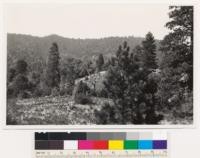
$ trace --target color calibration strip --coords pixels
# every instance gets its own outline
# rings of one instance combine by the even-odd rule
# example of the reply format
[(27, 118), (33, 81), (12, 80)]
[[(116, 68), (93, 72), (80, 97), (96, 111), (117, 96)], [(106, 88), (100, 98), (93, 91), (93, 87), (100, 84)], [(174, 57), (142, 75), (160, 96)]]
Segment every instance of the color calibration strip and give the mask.
[[(145, 157), (154, 155), (154, 157), (166, 157), (167, 153), (167, 134), (162, 132), (136, 132), (132, 133), (118, 132), (112, 133), (114, 132), (75, 132), (71, 133), (59, 132), (50, 132), (46, 133), (35, 133), (35, 146), (36, 158), (43, 158), (46, 154), (50, 156), (53, 152), (54, 158), (56, 153), (60, 154), (62, 153), (64, 157), (71, 155), (71, 157), (79, 155), (83, 154), (84, 155), (88, 155), (88, 157), (96, 157), (101, 155), (106, 155), (109, 157), (116, 157), (116, 153), (120, 158), (120, 154), (133, 157), (139, 156), (146, 154)], [(103, 156), (101, 157), (107, 157)]]

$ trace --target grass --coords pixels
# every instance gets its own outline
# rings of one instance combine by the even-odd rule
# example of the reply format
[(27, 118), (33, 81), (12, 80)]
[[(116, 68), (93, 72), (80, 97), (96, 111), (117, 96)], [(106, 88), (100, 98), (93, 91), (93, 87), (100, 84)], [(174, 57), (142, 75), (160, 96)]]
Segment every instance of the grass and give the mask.
[(71, 96), (64, 96), (60, 97), (46, 97), (17, 100), (8, 100), (7, 105), (7, 124), (22, 125), (67, 125), (90, 124), (96, 124), (96, 119), (94, 115), (94, 111), (96, 110), (100, 110), (105, 101), (109, 101), (108, 100), (100, 98), (93, 98), (93, 100), (94, 104), (90, 105), (86, 104), (86, 105), (77, 104), (73, 101)]
[[(95, 115), (95, 110), (100, 111), (105, 103), (108, 102), (112, 104), (111, 100), (103, 98), (92, 97), (93, 104), (86, 104), (84, 105), (80, 104), (76, 104), (73, 100), (71, 96), (60, 96), (56, 97), (48, 96), (50, 97), (45, 97), (25, 99), (8, 99), (7, 104), (7, 125), (80, 125), (89, 124), (87, 125), (97, 124), (98, 121)], [(177, 125), (186, 124), (192, 124), (193, 121), (192, 118), (193, 115), (187, 115), (188, 108), (187, 111), (183, 113), (182, 112), (183, 116), (176, 114), (174, 114), (168, 110), (163, 113), (164, 119), (158, 123), (162, 125), (179, 124)]]

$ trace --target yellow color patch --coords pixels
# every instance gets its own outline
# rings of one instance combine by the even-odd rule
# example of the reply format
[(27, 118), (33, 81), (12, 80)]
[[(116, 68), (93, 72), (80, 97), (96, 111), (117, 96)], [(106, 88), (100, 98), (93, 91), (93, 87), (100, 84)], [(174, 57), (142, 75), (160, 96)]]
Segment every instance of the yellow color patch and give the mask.
[(109, 145), (108, 143), (109, 150), (123, 150), (124, 148), (124, 141), (120, 140), (109, 140)]

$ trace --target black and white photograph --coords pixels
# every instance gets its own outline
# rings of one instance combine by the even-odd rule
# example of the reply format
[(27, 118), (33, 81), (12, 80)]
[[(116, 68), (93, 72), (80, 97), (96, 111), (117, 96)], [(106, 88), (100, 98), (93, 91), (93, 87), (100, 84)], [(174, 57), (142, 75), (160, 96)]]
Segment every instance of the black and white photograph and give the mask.
[(162, 4), (66, 4), (18, 3), (20, 4), (5, 4), (4, 9), (7, 59), (6, 102), (6, 125), (131, 125), (130, 127), (137, 125), (193, 125), (194, 120), (193, 91), (193, 16), (194, 6), (182, 6)]

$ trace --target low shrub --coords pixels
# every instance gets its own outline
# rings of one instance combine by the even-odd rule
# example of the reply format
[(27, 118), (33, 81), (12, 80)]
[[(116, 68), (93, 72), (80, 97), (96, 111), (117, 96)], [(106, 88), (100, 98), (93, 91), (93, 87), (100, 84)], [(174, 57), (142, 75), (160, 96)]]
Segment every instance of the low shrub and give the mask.
[(47, 96), (51, 95), (51, 88), (45, 85), (41, 87), (42, 92), (42, 96)]
[(9, 125), (16, 125), (17, 124), (16, 117), (16, 113), (17, 109), (16, 102), (17, 99), (8, 99), (7, 101), (7, 105), (6, 112), (7, 110), (6, 117), (6, 124)]
[(108, 98), (108, 94), (106, 90), (105, 89), (101, 89), (101, 90), (96, 92), (97, 96), (99, 97)]
[(17, 96), (17, 98), (21, 99), (26, 98), (30, 98), (31, 97), (31, 93), (28, 91), (20, 91)]
[(60, 96), (71, 95), (72, 95), (72, 91), (73, 93), (74, 86), (70, 86), (66, 87), (60, 87)]
[(75, 103), (80, 104), (84, 104), (82, 105), (88, 104), (92, 104), (93, 103), (91, 98), (90, 97), (83, 94), (77, 94), (74, 98)]
[(55, 96), (53, 97), (58, 96), (60, 95), (60, 91), (59, 88), (56, 87), (52, 89), (51, 92), (51, 96)]
[(116, 109), (113, 105), (112, 107), (108, 102), (106, 102), (100, 111), (95, 110), (95, 115), (97, 119), (97, 124), (115, 124), (117, 122), (118, 118), (118, 116), (116, 114), (120, 113), (118, 112), (117, 111), (117, 107)]
[(41, 97), (43, 94), (43, 92), (40, 88), (36, 87), (34, 91), (32, 93), (32, 97), (35, 97), (33, 98), (37, 97)]
[(80, 81), (74, 88), (73, 92), (73, 96), (75, 96), (79, 94), (84, 94), (85, 95), (90, 94), (90, 89), (87, 85), (87, 84), (82, 81)]

